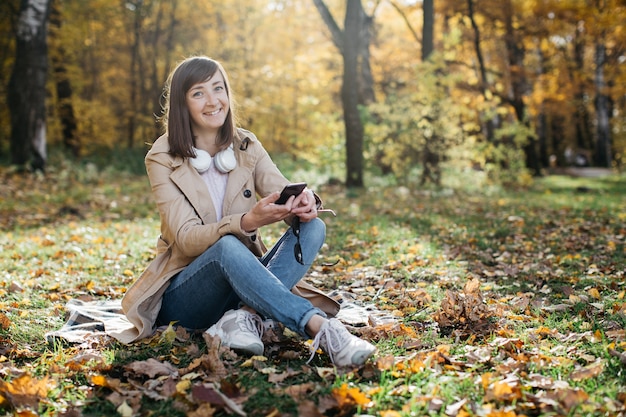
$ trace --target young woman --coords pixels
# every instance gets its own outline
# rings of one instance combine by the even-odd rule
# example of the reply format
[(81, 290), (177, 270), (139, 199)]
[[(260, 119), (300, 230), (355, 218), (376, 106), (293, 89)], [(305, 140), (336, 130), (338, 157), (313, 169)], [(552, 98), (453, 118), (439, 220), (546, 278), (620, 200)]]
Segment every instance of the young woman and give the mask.
[[(163, 123), (167, 132), (157, 139), (146, 157), (146, 167), (161, 219), (161, 233), (157, 245), (157, 256), (124, 296), (122, 303), (125, 314), (134, 326), (118, 338), (129, 342), (152, 334), (156, 327), (174, 322), (190, 329), (205, 329), (233, 349), (252, 354), (263, 354), (263, 319), (271, 318), (300, 334), (314, 339), (313, 350), (320, 346), (336, 366), (359, 366), (376, 351), (374, 346), (349, 333), (339, 320), (332, 318), (338, 311), (338, 304), (302, 280), (325, 240), (325, 224), (316, 216), (321, 200), (308, 189), (280, 204), (276, 204), (280, 192), (289, 182), (280, 172), (256, 137), (250, 132), (236, 127), (232, 94), (226, 72), (218, 62), (206, 57), (191, 57), (180, 63), (167, 79)], [(291, 226), (271, 250), (267, 251), (260, 238), (259, 228), (282, 220)]]

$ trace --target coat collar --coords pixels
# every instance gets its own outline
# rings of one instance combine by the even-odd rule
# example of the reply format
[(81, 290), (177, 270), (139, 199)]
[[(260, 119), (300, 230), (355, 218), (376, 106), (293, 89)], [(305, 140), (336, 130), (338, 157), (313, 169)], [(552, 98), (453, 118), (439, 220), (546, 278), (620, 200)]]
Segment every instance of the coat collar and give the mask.
[[(171, 157), (172, 172), (170, 178), (186, 197), (204, 224), (212, 223), (217, 221), (214, 205), (206, 185), (199, 173), (193, 167), (187, 158)], [(229, 214), (234, 200), (242, 191), (247, 181), (254, 174), (255, 156), (248, 148), (251, 144), (257, 140), (253, 134), (243, 129), (239, 129), (234, 144), (235, 155), (237, 160), (237, 167), (229, 174), (223, 208), (224, 215)], [(155, 153), (169, 153), (169, 145), (165, 134), (155, 142), (150, 152)]]

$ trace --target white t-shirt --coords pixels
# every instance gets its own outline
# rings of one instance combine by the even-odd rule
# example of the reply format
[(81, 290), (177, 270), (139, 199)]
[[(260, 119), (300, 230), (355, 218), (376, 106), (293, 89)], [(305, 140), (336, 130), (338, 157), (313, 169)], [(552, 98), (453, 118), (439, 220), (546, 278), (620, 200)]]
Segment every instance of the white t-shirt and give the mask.
[(209, 169), (200, 174), (206, 185), (210, 194), (216, 210), (217, 221), (221, 220), (223, 214), (222, 211), (228, 178), (228, 174), (220, 172), (215, 166), (214, 162), (212, 160)]

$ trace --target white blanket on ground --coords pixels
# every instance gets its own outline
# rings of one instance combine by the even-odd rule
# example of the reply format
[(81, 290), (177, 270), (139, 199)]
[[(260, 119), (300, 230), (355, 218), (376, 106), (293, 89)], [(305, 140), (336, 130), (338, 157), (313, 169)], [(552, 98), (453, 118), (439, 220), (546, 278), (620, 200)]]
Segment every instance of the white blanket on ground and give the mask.
[[(72, 299), (66, 305), (69, 317), (65, 324), (58, 330), (46, 333), (46, 339), (50, 342), (60, 339), (70, 343), (83, 343), (95, 339), (99, 339), (125, 330), (133, 327), (124, 314), (121, 305), (121, 300), (109, 300), (87, 301)], [(383, 322), (395, 321), (395, 318), (371, 305), (362, 306), (355, 302), (355, 296), (346, 292), (335, 291), (329, 295), (339, 301), (341, 308), (336, 318), (347, 324), (356, 327), (375, 326)]]
[(46, 333), (46, 338), (50, 343), (56, 339), (61, 339), (71, 343), (81, 343), (87, 341), (92, 338), (107, 336), (111, 333), (116, 333), (134, 326), (127, 319), (122, 310), (121, 304), (121, 300), (84, 301), (76, 299), (72, 299), (65, 305), (68, 311), (69, 317), (65, 324), (58, 330)]

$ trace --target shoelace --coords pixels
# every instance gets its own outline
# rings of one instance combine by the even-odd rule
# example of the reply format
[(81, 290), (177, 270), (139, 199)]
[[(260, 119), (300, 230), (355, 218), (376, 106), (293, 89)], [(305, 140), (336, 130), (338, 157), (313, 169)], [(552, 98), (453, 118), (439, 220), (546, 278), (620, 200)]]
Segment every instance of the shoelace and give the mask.
[(332, 363), (334, 363), (334, 355), (336, 351), (340, 350), (340, 348), (348, 343), (350, 334), (346, 331), (341, 331), (331, 325), (330, 320), (324, 324), (314, 339), (311, 348), (312, 352), (307, 364), (312, 360), (320, 345), (323, 336), (325, 338), (326, 344), (325, 349)]
[(261, 319), (257, 314), (253, 314), (248, 312), (243, 312), (243, 314), (238, 314), (236, 322), (240, 327), (241, 329), (249, 331), (256, 334), (261, 339), (263, 332), (263, 323)]

